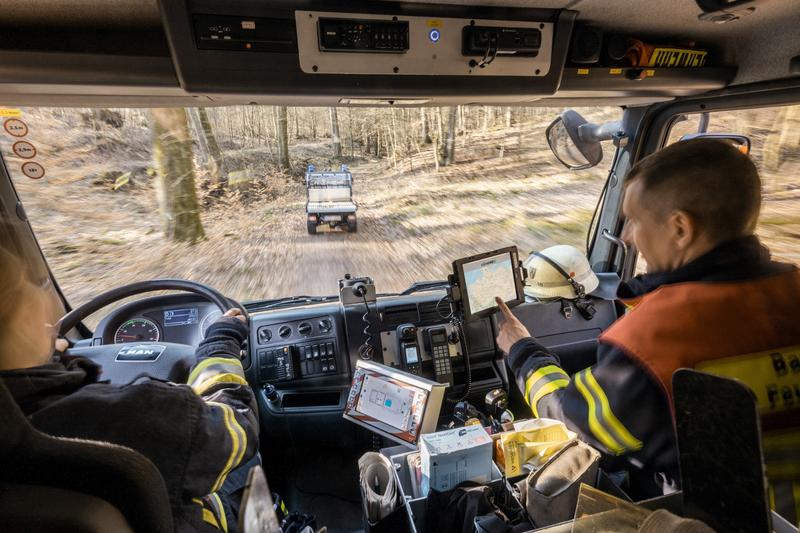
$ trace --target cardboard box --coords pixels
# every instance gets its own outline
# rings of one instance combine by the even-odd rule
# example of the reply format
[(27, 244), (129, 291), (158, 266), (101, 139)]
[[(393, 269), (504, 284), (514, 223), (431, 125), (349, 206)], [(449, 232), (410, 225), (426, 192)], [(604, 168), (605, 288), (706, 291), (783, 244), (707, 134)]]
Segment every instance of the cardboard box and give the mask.
[(422, 484), (420, 493), (424, 496), (428, 494), (429, 489), (444, 491), (450, 490), (464, 481), (473, 481), (487, 484), (492, 478), (492, 439), (482, 427), (475, 425), (422, 435), (419, 442), (422, 466)]

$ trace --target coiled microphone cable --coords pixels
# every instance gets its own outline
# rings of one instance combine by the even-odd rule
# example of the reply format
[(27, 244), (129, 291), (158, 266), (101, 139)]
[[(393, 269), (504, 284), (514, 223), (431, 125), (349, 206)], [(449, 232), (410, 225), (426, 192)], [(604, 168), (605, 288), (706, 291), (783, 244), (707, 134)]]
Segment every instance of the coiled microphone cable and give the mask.
[(363, 301), (365, 306), (365, 312), (362, 316), (362, 321), (365, 325), (363, 330), (364, 342), (358, 349), (359, 357), (366, 360), (370, 360), (373, 358), (375, 349), (372, 343), (373, 341), (371, 326), (372, 325), (369, 319), (370, 309), (365, 294), (362, 294)]

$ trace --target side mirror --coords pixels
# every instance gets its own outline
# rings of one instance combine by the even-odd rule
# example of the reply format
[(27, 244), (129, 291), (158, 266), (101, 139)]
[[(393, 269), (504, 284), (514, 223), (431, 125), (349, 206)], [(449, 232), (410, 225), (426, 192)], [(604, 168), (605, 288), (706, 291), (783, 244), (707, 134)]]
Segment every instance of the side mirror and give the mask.
[(745, 154), (749, 156), (751, 147), (751, 140), (746, 136), (737, 134), (717, 133), (694, 133), (692, 134), (687, 134), (680, 138), (679, 142), (682, 141), (700, 138), (716, 139), (728, 142)]
[(610, 139), (621, 130), (621, 121), (613, 122), (600, 125), (589, 123), (578, 113), (573, 110), (565, 110), (548, 127), (545, 133), (549, 147), (558, 160), (565, 166), (571, 170), (580, 170), (594, 167), (602, 161), (603, 153), (601, 142)]

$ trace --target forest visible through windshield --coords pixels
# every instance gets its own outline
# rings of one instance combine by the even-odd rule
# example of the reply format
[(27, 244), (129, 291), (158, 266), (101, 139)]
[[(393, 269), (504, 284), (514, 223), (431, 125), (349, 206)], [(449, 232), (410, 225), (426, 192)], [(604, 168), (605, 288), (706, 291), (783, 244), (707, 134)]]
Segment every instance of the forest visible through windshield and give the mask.
[[(337, 281), (347, 273), (374, 278), (378, 292), (398, 292), (417, 281), (445, 279), (454, 259), (515, 244), (522, 255), (556, 244), (572, 244), (583, 250), (589, 223), (611, 163), (613, 146), (606, 142), (604, 161), (593, 169), (571, 172), (556, 161), (545, 142), (544, 129), (562, 109), (484, 106), (433, 108), (319, 108), (244, 106), (239, 107), (158, 109), (5, 108), (0, 139), (4, 160), (57, 282), (73, 306), (86, 301), (100, 292), (133, 281), (171, 277), (203, 282), (242, 302), (299, 295), (328, 295), (337, 293)], [(766, 199), (761, 229), (779, 258), (797, 262), (799, 226), (797, 215), (797, 141), (771, 116), (798, 115), (793, 107), (752, 113), (744, 120), (714, 116), (711, 128), (744, 128), (753, 137), (755, 158), (764, 175)], [(356, 205), (357, 230), (342, 227), (310, 234), (305, 173), (310, 164), (318, 171), (347, 169), (352, 175), (352, 200)], [(621, 108), (576, 108), (589, 121), (599, 123), (620, 119)], [(777, 150), (770, 165), (762, 165), (762, 146)]]
[[(524, 253), (563, 242), (584, 247), (585, 234), (606, 174), (603, 163), (596, 169), (572, 173), (558, 163), (547, 147), (543, 130), (561, 109), (474, 107), (387, 109), (361, 108), (298, 108), (245, 106), (201, 109), (21, 109), (18, 118), (30, 129), (24, 140), (34, 145), (45, 177), (28, 176), (21, 168), (27, 161), (12, 150), (18, 138), (2, 134), (3, 153), (15, 185), (58, 283), (72, 304), (84, 302), (100, 292), (133, 281), (171, 276), (204, 282), (241, 301), (293, 296), (337, 294), (337, 280), (347, 274), (374, 277), (378, 292), (399, 292), (415, 281), (445, 279), (454, 259), (514, 244)], [(344, 164), (352, 175), (352, 199), (357, 206), (357, 230), (308, 233), (305, 173), (310, 164), (317, 170), (340, 170)], [(620, 108), (581, 109), (589, 121), (615, 120), (621, 116)]]

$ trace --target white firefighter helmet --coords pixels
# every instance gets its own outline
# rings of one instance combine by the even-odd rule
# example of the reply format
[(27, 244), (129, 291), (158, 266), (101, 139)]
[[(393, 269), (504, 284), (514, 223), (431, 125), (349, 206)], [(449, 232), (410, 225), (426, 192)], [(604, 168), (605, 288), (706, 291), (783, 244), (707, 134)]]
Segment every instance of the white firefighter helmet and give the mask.
[[(526, 295), (539, 299), (556, 298), (576, 299), (578, 295), (572, 283), (567, 276), (583, 287), (585, 294), (592, 292), (599, 286), (599, 280), (590, 267), (588, 260), (582, 252), (573, 246), (565, 245), (557, 245), (545, 249), (537, 253), (531, 253), (525, 261), (524, 265), (528, 272), (528, 278), (525, 283), (524, 291)], [(563, 274), (554, 266), (551, 261), (563, 270)]]

